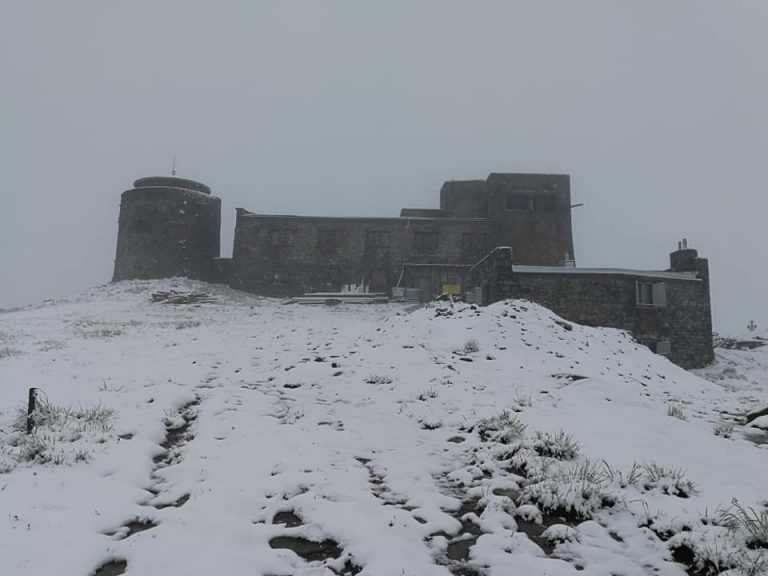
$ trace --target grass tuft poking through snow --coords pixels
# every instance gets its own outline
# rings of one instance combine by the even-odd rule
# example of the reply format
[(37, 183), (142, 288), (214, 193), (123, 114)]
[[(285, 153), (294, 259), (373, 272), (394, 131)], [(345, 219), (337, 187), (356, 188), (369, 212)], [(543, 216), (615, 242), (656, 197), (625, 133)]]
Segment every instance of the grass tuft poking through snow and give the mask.
[(672, 466), (661, 465), (651, 462), (643, 465), (642, 487), (647, 490), (659, 489), (662, 493), (683, 498), (687, 498), (697, 493), (694, 483), (687, 478), (685, 473), (682, 469)]
[(435, 388), (431, 387), (422, 391), (416, 398), (420, 401), (427, 401), (428, 399), (432, 399), (437, 398), (439, 394), (439, 390)]
[(561, 430), (556, 433), (536, 431), (531, 441), (532, 448), (541, 456), (549, 457), (561, 460), (572, 460), (578, 455), (580, 449), (578, 444), (571, 435)]
[(591, 518), (598, 509), (613, 507), (618, 499), (608, 485), (604, 471), (600, 466), (584, 458), (582, 462), (564, 463), (556, 463), (541, 473), (530, 476), (520, 495), (520, 502), (534, 504), (544, 511), (582, 520)]
[(9, 347), (0, 347), (0, 359), (7, 358), (9, 358), (18, 354), (19, 354), (19, 350)]
[(735, 423), (727, 421), (718, 421), (713, 427), (713, 432), (715, 436), (717, 436), (728, 439), (732, 438), (735, 427)]
[(469, 339), (464, 343), (462, 347), (455, 350), (454, 353), (460, 355), (467, 355), (479, 352), (480, 347), (476, 339)]
[(529, 393), (524, 391), (520, 388), (516, 387), (514, 391), (514, 402), (520, 409), (525, 408), (532, 407), (533, 405), (532, 395)]
[(757, 510), (751, 507), (746, 507), (740, 504), (738, 500), (734, 500), (729, 508), (721, 512), (721, 522), (731, 531), (742, 536), (747, 547), (751, 549), (768, 549), (768, 508), (765, 507), (761, 510)]
[(519, 421), (517, 417), (511, 412), (507, 410), (503, 410), (502, 412), (495, 416), (484, 419), (477, 423), (476, 429), (481, 439), (485, 441), (498, 442), (502, 444), (508, 444), (522, 439), (526, 429), (526, 425)]
[(687, 421), (687, 416), (681, 406), (677, 403), (673, 402), (669, 402), (666, 407), (666, 415), (672, 417), (676, 418), (683, 421)]
[(392, 378), (384, 375), (379, 375), (373, 374), (366, 379), (366, 383), (378, 385), (385, 385), (392, 384), (393, 381)]
[(643, 472), (643, 467), (636, 462), (633, 462), (627, 473), (610, 465), (607, 461), (603, 460), (604, 471), (607, 478), (611, 483), (623, 489), (625, 489), (631, 486), (637, 486), (642, 478)]
[(41, 395), (38, 399), (36, 408), (33, 414), (34, 426), (32, 433), (26, 434), (27, 412), (24, 407), (19, 407), (13, 425), (14, 433), (3, 447), (3, 451), (9, 456), (19, 462), (31, 462), (60, 465), (89, 461), (94, 444), (104, 444), (113, 434), (116, 411), (100, 405), (74, 408), (55, 405), (45, 396)]
[(678, 526), (674, 534), (666, 543), (678, 559), (688, 558), (687, 563), (699, 574), (716, 574), (720, 576), (765, 576), (768, 572), (768, 510), (761, 510), (741, 505), (735, 498), (729, 507), (721, 509), (711, 517), (706, 514), (699, 520)]

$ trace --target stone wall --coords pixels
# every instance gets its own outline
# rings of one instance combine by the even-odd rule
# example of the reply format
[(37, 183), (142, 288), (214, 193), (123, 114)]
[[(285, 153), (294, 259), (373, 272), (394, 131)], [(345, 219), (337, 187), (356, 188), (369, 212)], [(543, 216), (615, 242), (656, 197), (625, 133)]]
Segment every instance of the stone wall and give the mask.
[[(205, 184), (169, 176), (143, 178), (122, 194), (114, 280), (158, 278), (180, 276), (217, 282), (229, 282), (232, 287), (272, 296), (292, 296), (310, 292), (340, 290), (344, 285), (364, 283), (371, 291), (390, 293), (392, 287), (419, 288), (426, 299), (438, 294), (448, 284), (466, 291), (480, 286), (485, 304), (512, 297), (534, 300), (575, 323), (629, 329), (638, 340), (664, 344), (662, 350), (683, 367), (699, 367), (713, 361), (708, 263), (684, 243), (670, 256), (673, 274), (624, 271), (586, 271), (582, 269), (524, 269), (520, 264), (555, 267), (573, 256), (569, 176), (538, 174), (492, 174), (485, 180), (446, 182), (440, 193), (440, 209), (404, 209), (401, 218), (336, 218), (258, 215), (238, 208), (232, 260), (220, 258), (220, 202)], [(638, 302), (639, 283), (656, 299), (655, 290), (663, 283), (664, 304)]]
[[(240, 209), (237, 218), (232, 264), (231, 286), (272, 296), (291, 296), (316, 291), (337, 291), (344, 285), (366, 283), (372, 291), (388, 292), (397, 284), (405, 270), (426, 265), (445, 265), (468, 266), (479, 260), (492, 246), (493, 224), (483, 219), (427, 218), (334, 218), (256, 215)], [(420, 281), (424, 289), (430, 293), (440, 292), (439, 279), (433, 283)], [(437, 277), (430, 273), (412, 271), (409, 278)]]
[(118, 237), (113, 280), (146, 279), (180, 276), (204, 280), (211, 279), (213, 260), (220, 255), (220, 199), (198, 190), (165, 186), (149, 186), (139, 179), (136, 183), (144, 185), (123, 193), (121, 197)]
[(402, 208), (400, 215), (401, 217), (414, 218), (451, 218), (455, 216), (451, 212), (439, 209), (427, 208)]
[[(633, 273), (629, 271), (610, 273), (596, 273), (582, 272), (577, 269), (564, 269), (560, 272), (517, 272), (513, 268), (509, 251), (497, 250), (473, 269), (474, 284), (482, 287), (485, 304), (509, 298), (527, 299), (545, 306), (564, 318), (580, 324), (620, 328), (630, 331), (637, 340), (652, 343), (670, 341), (669, 359), (684, 368), (700, 367), (714, 361), (708, 275), (706, 271), (706, 259), (697, 259), (698, 277), (674, 278), (660, 273), (656, 278), (648, 273)], [(638, 305), (638, 284), (664, 284), (666, 306)]]
[(485, 180), (449, 181), (444, 183), (440, 195), (440, 209), (456, 216), (488, 218), (495, 223), (495, 237), (494, 246), (507, 246), (512, 248), (512, 257), (515, 264), (557, 266), (567, 259), (574, 259), (571, 218), (570, 179), (568, 175), (550, 174), (525, 174), (493, 173)]
[(487, 192), (485, 188), (485, 180), (460, 180), (458, 181), (448, 181), (443, 184), (440, 193), (440, 209), (450, 213), (456, 217), (465, 218), (488, 218), (488, 210)]
[(496, 246), (507, 246), (512, 248), (512, 259), (515, 264), (559, 266), (565, 259), (574, 259), (571, 217), (570, 177), (566, 175), (546, 174), (502, 174), (492, 173), (486, 181), (485, 188), (488, 204), (488, 217), (496, 222), (497, 228)]
[(439, 209), (402, 209), (401, 218), (324, 218), (252, 214), (242, 209), (238, 211), (232, 266), (232, 286), (274, 296), (290, 296), (312, 291), (336, 291), (343, 285), (366, 283), (373, 291), (388, 292), (395, 285), (421, 289), (427, 295), (439, 293), (443, 284), (466, 284), (466, 270), (460, 269), (475, 263), (496, 246), (512, 246), (514, 263), (556, 265), (568, 257), (573, 258), (569, 177), (564, 175), (530, 174), (492, 174), (485, 180), (446, 182), (441, 190)]

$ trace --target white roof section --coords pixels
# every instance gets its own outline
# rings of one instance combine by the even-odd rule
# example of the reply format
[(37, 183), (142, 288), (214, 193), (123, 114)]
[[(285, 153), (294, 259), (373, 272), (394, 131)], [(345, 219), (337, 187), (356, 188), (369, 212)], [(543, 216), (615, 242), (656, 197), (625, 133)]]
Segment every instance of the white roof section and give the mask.
[(693, 280), (700, 281), (695, 272), (652, 271), (610, 268), (588, 268), (566, 267), (536, 266), (520, 265), (512, 265), (513, 272), (522, 273), (549, 274), (578, 275), (593, 275), (597, 274), (612, 275), (620, 275), (660, 279)]

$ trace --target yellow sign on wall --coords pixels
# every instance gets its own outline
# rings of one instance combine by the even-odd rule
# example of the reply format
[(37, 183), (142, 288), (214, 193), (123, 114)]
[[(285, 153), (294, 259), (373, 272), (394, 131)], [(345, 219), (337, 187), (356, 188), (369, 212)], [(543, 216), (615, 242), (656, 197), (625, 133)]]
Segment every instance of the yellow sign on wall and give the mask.
[(454, 295), (461, 295), (461, 284), (443, 284), (442, 288), (442, 292), (447, 294)]

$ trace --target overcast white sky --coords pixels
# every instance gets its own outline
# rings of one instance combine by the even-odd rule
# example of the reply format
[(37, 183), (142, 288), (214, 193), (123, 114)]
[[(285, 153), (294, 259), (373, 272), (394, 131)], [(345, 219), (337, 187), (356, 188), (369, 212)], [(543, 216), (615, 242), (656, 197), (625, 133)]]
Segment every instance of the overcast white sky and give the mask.
[(683, 236), (710, 261), (716, 330), (739, 331), (751, 319), (768, 326), (768, 267), (766, 263), (768, 112), (768, 3), (763, 0), (637, 0), (425, 1), (407, 0), (323, 2), (145, 1), (7, 1), (0, 3), (0, 307), (16, 306), (66, 294), (111, 280), (120, 195), (139, 176), (168, 173), (172, 156), (177, 154), (179, 175), (204, 181), (223, 199), (223, 252), (230, 255), (235, 207), (278, 213), (397, 216), (401, 207), (434, 207), (444, 179), (484, 178), (490, 171), (570, 173), (574, 201), (586, 203), (573, 214), (578, 265), (660, 269), (668, 266), (668, 254)]

